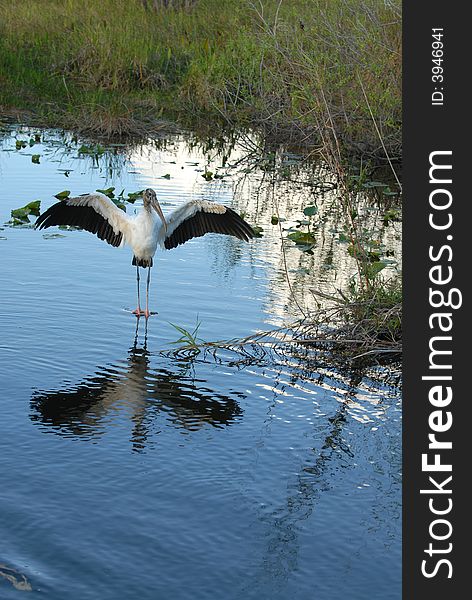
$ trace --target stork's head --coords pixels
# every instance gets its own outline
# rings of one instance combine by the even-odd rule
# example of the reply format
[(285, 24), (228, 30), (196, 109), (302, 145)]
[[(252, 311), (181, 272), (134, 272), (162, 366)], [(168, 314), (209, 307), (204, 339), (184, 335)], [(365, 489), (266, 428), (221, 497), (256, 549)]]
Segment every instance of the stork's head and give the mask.
[(143, 200), (144, 208), (150, 211), (153, 209), (157, 212), (163, 223), (165, 229), (167, 229), (167, 224), (163, 213), (154, 190), (149, 188), (144, 191), (143, 196)]

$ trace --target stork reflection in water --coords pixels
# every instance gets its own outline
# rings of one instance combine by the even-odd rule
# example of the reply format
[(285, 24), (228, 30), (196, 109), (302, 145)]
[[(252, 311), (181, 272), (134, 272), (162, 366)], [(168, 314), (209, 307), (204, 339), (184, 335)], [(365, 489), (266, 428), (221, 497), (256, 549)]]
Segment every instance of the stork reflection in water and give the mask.
[(233, 391), (231, 396), (211, 390), (204, 379), (196, 379), (192, 369), (192, 363), (186, 363), (176, 371), (165, 368), (160, 359), (151, 367), (152, 354), (147, 350), (147, 328), (144, 334), (144, 341), (141, 346), (138, 342), (138, 320), (134, 342), (125, 360), (97, 368), (96, 373), (72, 388), (49, 391), (35, 391), (31, 399), (31, 420), (63, 436), (90, 439), (103, 433), (106, 426), (112, 426), (112, 417), (120, 411), (128, 414), (133, 424), (131, 439), (135, 451), (143, 450), (152, 432), (152, 421), (163, 411), (171, 427), (193, 431), (208, 425), (218, 427), (229, 425), (243, 414), (236, 398), (245, 396)]
[[(56, 203), (38, 217), (34, 227), (42, 229), (57, 225), (76, 226), (95, 234), (100, 238), (115, 247), (129, 245), (133, 252), (132, 264), (137, 268), (137, 307), (134, 313), (138, 318), (143, 314), (147, 319), (150, 315), (149, 304), (150, 271), (153, 264), (153, 258), (158, 246), (168, 250), (176, 247), (195, 237), (203, 236), (207, 233), (227, 234), (248, 242), (254, 235), (254, 230), (245, 220), (229, 207), (209, 201), (193, 200), (182, 205), (165, 217), (163, 213), (154, 190), (149, 188), (143, 192), (143, 210), (136, 216), (129, 216), (104, 194), (87, 194), (73, 198), (68, 198)], [(148, 269), (146, 289), (146, 308), (142, 310), (140, 304), (140, 267)]]

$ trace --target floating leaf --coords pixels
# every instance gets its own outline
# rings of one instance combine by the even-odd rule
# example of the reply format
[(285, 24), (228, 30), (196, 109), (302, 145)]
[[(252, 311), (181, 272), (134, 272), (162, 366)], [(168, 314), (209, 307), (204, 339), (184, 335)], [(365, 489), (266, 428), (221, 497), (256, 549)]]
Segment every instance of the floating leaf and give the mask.
[(133, 203), (139, 198), (143, 195), (144, 190), (140, 190), (140, 191), (128, 193), (127, 201), (131, 203)]
[(60, 200), (63, 200), (69, 197), (70, 193), (71, 193), (70, 190), (65, 190), (55, 195), (54, 197)]
[(33, 201), (28, 204), (27, 204), (25, 208), (28, 208), (33, 215), (38, 216), (39, 216), (40, 212), (40, 208), (41, 202), (40, 200), (35, 200), (37, 201)]
[(28, 145), (26, 141), (22, 140), (16, 140), (15, 145), (17, 150), (20, 150), (24, 148)]
[(307, 206), (303, 211), (304, 215), (307, 216), (313, 216), (318, 212), (318, 208), (316, 206), (310, 205), (312, 206)]
[(40, 164), (40, 156), (39, 154), (35, 154), (33, 155), (32, 156), (32, 162), (35, 164)]
[(213, 172), (209, 171), (210, 170), (206, 170), (204, 171), (206, 172), (202, 173), (202, 177), (207, 181), (210, 181), (213, 177)]
[(115, 187), (110, 187), (106, 189), (97, 189), (96, 191), (103, 194), (111, 199), (114, 199), (115, 195), (114, 193)]
[(275, 215), (274, 214), (271, 218), (271, 224), (273, 225), (277, 225), (279, 222), (279, 218)]
[(385, 183), (377, 181), (368, 181), (362, 184), (364, 188), (369, 189), (369, 188), (384, 187), (389, 187)]
[(263, 236), (263, 228), (259, 226), (256, 225), (252, 226), (252, 227), (255, 237), (258, 238)]
[(118, 208), (119, 208), (125, 212), (126, 212), (126, 206), (121, 200), (114, 198), (110, 198)]
[(297, 231), (299, 232), (293, 232), (286, 236), (297, 244), (305, 245), (308, 244), (313, 244), (317, 241), (312, 234), (307, 232)]
[(297, 249), (302, 251), (303, 252), (312, 255), (314, 254), (313, 250), (314, 244), (297, 244), (296, 247)]
[(171, 175), (167, 173), (168, 174), (162, 175), (162, 178), (169, 179), (171, 178)]
[(62, 234), (58, 233), (45, 233), (47, 234), (43, 234), (43, 238), (46, 239), (50, 239), (65, 238), (66, 236)]
[(380, 261), (380, 256), (381, 256), (380, 252), (373, 251), (369, 251), (367, 255), (370, 261), (372, 262), (376, 262)]
[(18, 208), (20, 209), (15, 209), (11, 211), (11, 216), (15, 219), (20, 220), (24, 222), (29, 222), (29, 220), (28, 216), (31, 212), (29, 211), (24, 208)]
[(38, 217), (40, 213), (40, 200), (31, 202), (23, 207), (16, 209), (11, 210), (11, 217), (24, 223), (29, 223), (29, 217), (27, 216), (31, 214)]
[(393, 209), (386, 211), (383, 217), (383, 223), (386, 227), (391, 222), (396, 222), (401, 220), (400, 217), (400, 211)]
[(25, 220), (16, 218), (14, 218), (9, 221), (4, 224), (9, 227), (22, 228), (32, 228), (34, 224), (30, 223), (30, 222), (28, 217), (27, 216)]
[(380, 248), (381, 246), (381, 241), (377, 239), (371, 239), (367, 244), (369, 248)]
[(82, 145), (78, 150), (78, 155), (82, 154), (96, 156), (102, 155), (105, 151), (105, 148), (98, 144), (97, 145), (91, 146)]

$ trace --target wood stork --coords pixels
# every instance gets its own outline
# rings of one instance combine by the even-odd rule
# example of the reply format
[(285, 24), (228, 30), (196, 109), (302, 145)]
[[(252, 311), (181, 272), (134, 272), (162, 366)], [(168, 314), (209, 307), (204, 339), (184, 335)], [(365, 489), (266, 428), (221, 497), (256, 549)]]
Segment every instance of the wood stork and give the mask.
[[(73, 198), (67, 198), (56, 203), (39, 216), (34, 227), (41, 229), (59, 225), (75, 226), (93, 233), (113, 246), (129, 245), (133, 252), (132, 264), (137, 268), (137, 307), (134, 313), (138, 318), (142, 315), (149, 317), (149, 296), (150, 272), (158, 245), (167, 250), (174, 248), (193, 238), (198, 237), (210, 232), (231, 235), (245, 241), (254, 237), (254, 231), (248, 223), (229, 207), (209, 201), (195, 200), (187, 202), (176, 209), (166, 218), (163, 213), (154, 190), (149, 188), (143, 192), (143, 209), (135, 216), (129, 216), (107, 197), (101, 194), (87, 194)], [(144, 311), (140, 308), (140, 267), (148, 269), (146, 291), (146, 307)]]

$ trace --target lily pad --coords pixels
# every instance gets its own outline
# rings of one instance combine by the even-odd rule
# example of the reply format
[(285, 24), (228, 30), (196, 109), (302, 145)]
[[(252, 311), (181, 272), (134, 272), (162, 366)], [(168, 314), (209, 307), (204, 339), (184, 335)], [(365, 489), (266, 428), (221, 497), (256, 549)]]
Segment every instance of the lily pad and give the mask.
[(20, 228), (32, 228), (33, 224), (29, 222), (29, 218), (25, 218), (28, 220), (26, 220), (14, 218), (4, 224), (9, 227)]
[(81, 155), (85, 155), (98, 156), (102, 155), (105, 151), (104, 147), (98, 144), (97, 144), (93, 146), (89, 146), (83, 145), (78, 149), (78, 154)]
[(55, 195), (54, 197), (60, 200), (63, 200), (69, 197), (70, 193), (71, 193), (70, 190), (65, 190)]
[(290, 233), (287, 237), (293, 241), (298, 245), (310, 245), (315, 243), (316, 241), (315, 237), (311, 233), (299, 231)]
[(383, 223), (386, 227), (391, 222), (397, 222), (401, 220), (401, 215), (399, 210), (391, 209), (387, 210), (383, 216)]
[(312, 255), (314, 254), (313, 250), (314, 246), (314, 244), (297, 244), (296, 248), (299, 250), (300, 250), (305, 253)]
[(307, 206), (303, 211), (304, 215), (307, 216), (313, 216), (318, 213), (318, 209), (316, 206), (310, 205), (312, 206)]
[(382, 188), (389, 187), (385, 183), (377, 181), (368, 181), (362, 184), (364, 188), (368, 189), (373, 188)]
[(144, 190), (139, 190), (141, 191), (132, 192), (128, 193), (127, 201), (131, 203), (133, 203), (139, 198), (143, 195)]
[(116, 198), (110, 198), (116, 206), (125, 212), (126, 212), (126, 205), (120, 200)]
[(108, 187), (110, 188), (102, 189), (97, 189), (96, 191), (103, 194), (109, 198), (112, 199), (114, 199), (115, 195), (114, 193), (115, 187)]
[(16, 209), (11, 210), (11, 217), (24, 223), (29, 223), (29, 215), (31, 214), (35, 216), (39, 216), (40, 212), (40, 207), (41, 201), (37, 200), (29, 203), (23, 207)]
[(43, 234), (43, 238), (46, 239), (50, 239), (65, 238), (66, 236), (62, 234), (58, 233), (45, 233), (47, 234)]

